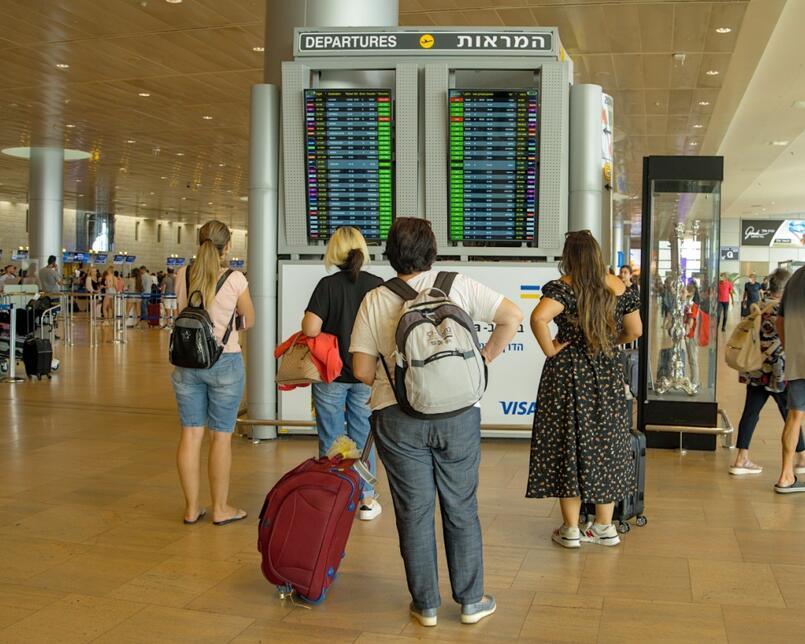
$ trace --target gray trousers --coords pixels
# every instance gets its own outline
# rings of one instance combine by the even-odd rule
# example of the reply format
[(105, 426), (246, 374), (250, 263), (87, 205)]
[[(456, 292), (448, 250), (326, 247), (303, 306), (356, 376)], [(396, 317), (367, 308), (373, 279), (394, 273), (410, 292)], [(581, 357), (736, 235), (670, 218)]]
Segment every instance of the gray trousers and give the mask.
[(477, 511), (476, 493), (478, 485), (480, 454), (480, 410), (474, 407), (451, 419), (423, 420), (409, 417), (395, 405), (374, 413), (372, 419), (378, 451), (386, 470), (395, 510), (401, 553), (405, 566), (408, 587), (416, 609), (438, 608), (440, 604), (434, 519), (436, 496), (438, 492), (443, 526), (443, 532), (453, 599), (460, 604), (472, 604), (483, 598), (483, 554), (481, 529)]

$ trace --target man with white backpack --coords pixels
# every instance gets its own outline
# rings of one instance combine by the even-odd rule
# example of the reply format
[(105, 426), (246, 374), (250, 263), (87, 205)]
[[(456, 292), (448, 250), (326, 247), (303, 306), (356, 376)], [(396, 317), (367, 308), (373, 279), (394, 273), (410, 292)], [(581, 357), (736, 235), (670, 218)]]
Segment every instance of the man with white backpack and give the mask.
[[(518, 307), (499, 293), (463, 275), (430, 270), (437, 254), (436, 240), (427, 219), (398, 218), (389, 232), (386, 254), (398, 277), (368, 293), (362, 302), (353, 330), (350, 349), (355, 377), (372, 387), (370, 402), (376, 444), (388, 476), (411, 599), (410, 613), (422, 626), (435, 626), (440, 602), (434, 525), (435, 499), (439, 497), (453, 599), (461, 605), (461, 622), (473, 625), (496, 610), (495, 598), (484, 594), (482, 538), (476, 499), (480, 457), (480, 401), (486, 385), (486, 365), (500, 355), (517, 331), (524, 317)], [(495, 323), (495, 329), (484, 348), (479, 346), (473, 320)]]

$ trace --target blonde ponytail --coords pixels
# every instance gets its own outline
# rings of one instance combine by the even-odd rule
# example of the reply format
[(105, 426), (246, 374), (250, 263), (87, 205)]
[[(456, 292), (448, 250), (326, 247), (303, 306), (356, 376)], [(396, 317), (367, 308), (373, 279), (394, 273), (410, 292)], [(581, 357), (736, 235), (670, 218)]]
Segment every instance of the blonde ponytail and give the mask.
[(204, 305), (208, 310), (215, 299), (215, 291), (222, 263), (224, 252), (231, 238), (231, 234), (227, 226), (220, 221), (212, 220), (204, 225), (199, 232), (200, 246), (193, 264), (189, 269), (190, 283), (188, 298), (196, 291), (200, 291), (204, 299)]

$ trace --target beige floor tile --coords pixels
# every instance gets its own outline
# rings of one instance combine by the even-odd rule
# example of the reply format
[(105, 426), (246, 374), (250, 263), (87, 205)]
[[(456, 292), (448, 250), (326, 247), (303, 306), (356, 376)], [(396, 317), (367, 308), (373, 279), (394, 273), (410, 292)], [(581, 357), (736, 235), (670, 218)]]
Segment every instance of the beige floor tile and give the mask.
[(449, 595), (443, 594), (442, 605), (439, 611), (439, 619), (437, 628), (424, 628), (410, 618), (402, 634), (428, 640), (442, 638), (466, 641), (502, 640), (511, 641), (518, 637), (533, 600), (533, 593), (521, 590), (495, 589), (489, 587), (485, 590), (496, 597), (497, 607), (496, 613), (474, 625), (465, 625), (460, 622), (460, 608), (450, 599)]
[(663, 522), (655, 525), (649, 518), (649, 522), (644, 528), (632, 529), (624, 540), (625, 550), (629, 555), (654, 556), (673, 556), (738, 562), (742, 560), (734, 529), (709, 527), (707, 539), (702, 539), (699, 531), (692, 531), (688, 525)]
[(648, 597), (658, 600), (690, 602), (691, 598), (691, 586), (687, 559), (677, 558), (634, 556), (629, 555), (617, 557), (589, 556), (585, 559), (583, 574), (579, 588), (579, 594), (601, 595), (625, 598), (644, 599)]
[(55, 602), (19, 621), (4, 630), (0, 635), (8, 642), (57, 642), (61, 644), (83, 643), (91, 641), (142, 609), (144, 605), (131, 602), (73, 594)]
[(227, 642), (236, 637), (253, 623), (254, 619), (198, 611), (152, 606), (148, 606), (142, 610), (105, 633), (95, 641), (101, 644), (132, 644), (137, 643), (148, 644), (157, 642), (162, 643), (174, 642), (178, 644), (186, 642), (210, 643)]
[(794, 609), (775, 609), (764, 607), (742, 607), (723, 606), (723, 613), (728, 640), (732, 644), (755, 644), (759, 642), (771, 644), (785, 644), (803, 640), (802, 610)]
[(242, 567), (187, 604), (188, 609), (235, 615), (278, 622), (292, 612), (293, 606), (289, 601), (280, 600), (275, 586), (266, 580), (259, 567), (255, 565)]
[[(346, 644), (356, 641), (362, 631), (338, 628), (314, 626), (309, 626), (301, 624), (290, 624), (274, 621), (261, 620), (256, 622), (243, 631), (239, 636), (232, 640), (232, 644)], [(372, 633), (373, 641), (385, 641), (385, 635)]]
[(198, 596), (207, 591), (241, 568), (236, 564), (225, 562), (175, 557), (165, 561), (122, 585), (110, 593), (111, 597), (168, 607), (183, 607)]
[(555, 642), (590, 642), (596, 640), (603, 603), (603, 598), (599, 596), (579, 594), (563, 594), (547, 592), (537, 592), (520, 633), (521, 640), (545, 640)]
[(28, 498), (27, 494), (21, 493), (15, 497), (9, 497), (0, 499), (0, 528), (9, 526), (27, 517), (44, 511), (50, 509), (52, 505), (32, 500)]
[(69, 542), (82, 543), (127, 521), (126, 514), (113, 510), (101, 510), (79, 505), (54, 506), (44, 511), (26, 517), (11, 526), (0, 529), (0, 534), (4, 537), (19, 538), (35, 537)]
[(776, 495), (777, 502), (752, 502), (751, 506), (757, 518), (759, 526), (763, 530), (805, 531), (805, 504), (800, 503), (801, 499), (793, 498), (797, 495)]
[(62, 563), (88, 549), (87, 545), (42, 539), (9, 537), (3, 536), (0, 540), (0, 582), (9, 582), (14, 583), (26, 580), (37, 574)]
[(785, 604), (769, 564), (729, 563), (715, 561), (689, 560), (693, 602), (785, 608)]
[(623, 642), (657, 642), (678, 643), (682, 642), (699, 643), (706, 642), (710, 643), (727, 642), (723, 618), (719, 606), (705, 606), (688, 603), (656, 602), (637, 600), (624, 600), (607, 597), (605, 600), (599, 629), (598, 642), (602, 644), (619, 644)]
[(66, 593), (19, 584), (10, 584), (0, 583), (0, 606), (12, 608), (31, 610), (38, 610), (64, 597)]
[(736, 529), (735, 534), (745, 561), (750, 562), (800, 565), (805, 559), (805, 539), (800, 531), (754, 530), (744, 530)]
[(187, 535), (165, 546), (161, 551), (167, 554), (200, 559), (227, 560), (237, 553), (246, 550), (256, 551), (257, 528), (256, 521), (250, 518), (242, 522), (219, 527), (211, 525), (209, 516), (194, 526), (185, 526), (177, 520), (173, 522), (173, 528), (166, 526), (170, 532)]
[(100, 596), (106, 595), (118, 587), (166, 560), (171, 555), (128, 549), (111, 548), (106, 546), (95, 546), (90, 550), (27, 580), (26, 584), (54, 590)]
[(551, 548), (555, 547), (551, 540), (552, 531), (558, 526), (557, 520), (550, 518), (543, 518), (504, 514), (498, 514), (483, 534), (485, 544), (500, 546), (508, 546), (528, 549), (533, 548)]
[(557, 547), (553, 549), (535, 549), (529, 550), (512, 584), (512, 588), (519, 588), (536, 592), (548, 590), (558, 593), (577, 593), (579, 586), (584, 566), (585, 556), (581, 551), (572, 551)]
[[(364, 632), (355, 640), (355, 644), (411, 644), (416, 641), (421, 641), (420, 637), (405, 635), (391, 635), (375, 633), (368, 633)], [(441, 636), (437, 634), (437, 636), (427, 638), (431, 642), (437, 642), (443, 644), (455, 644), (459, 642), (465, 642), (472, 638), (469, 636), (463, 639), (452, 639)], [(468, 632), (472, 627), (468, 627)]]
[(771, 568), (778, 586), (785, 602), (787, 608), (794, 608), (805, 609), (805, 565), (800, 566), (777, 564), (772, 564)]
[(187, 536), (187, 532), (178, 519), (171, 522), (166, 521), (158, 522), (147, 522), (133, 521), (117, 528), (113, 528), (94, 537), (86, 542), (95, 545), (133, 549), (141, 549), (149, 551), (155, 551), (162, 550), (168, 546), (181, 540)]
[[(9, 626), (33, 614), (36, 610), (5, 606), (0, 606), (0, 630)], [(3, 635), (0, 631), (0, 641), (3, 641)]]
[(325, 601), (312, 609), (296, 608), (282, 621), (288, 625), (301, 624), (308, 626), (329, 627), (350, 630), (370, 630), (381, 633), (400, 634), (408, 621), (408, 608), (410, 598), (403, 579), (391, 579), (353, 574), (339, 576), (328, 592)]

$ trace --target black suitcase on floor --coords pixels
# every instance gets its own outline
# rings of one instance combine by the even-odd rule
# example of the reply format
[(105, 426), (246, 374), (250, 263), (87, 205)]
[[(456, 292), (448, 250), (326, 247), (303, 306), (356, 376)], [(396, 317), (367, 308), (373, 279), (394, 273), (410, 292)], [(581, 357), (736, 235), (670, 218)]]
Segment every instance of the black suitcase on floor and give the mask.
[(624, 380), (634, 398), (638, 397), (639, 370), (638, 363), (638, 352), (637, 348), (629, 348), (621, 350), (621, 361), (624, 373)]
[[(613, 521), (620, 533), (629, 532), (630, 528), (629, 520), (635, 518), (636, 525), (643, 527), (647, 523), (647, 519), (644, 515), (644, 505), (646, 470), (646, 437), (644, 433), (634, 430), (631, 434), (631, 450), (634, 467), (634, 489), (623, 499), (616, 503), (613, 516)], [(588, 520), (593, 520), (595, 513), (595, 504), (583, 503), (581, 513), (580, 524), (585, 524)]]
[(50, 340), (35, 338), (29, 338), (24, 342), (22, 356), (27, 375), (30, 378), (36, 377), (41, 380), (42, 376), (51, 377), (52, 354), (52, 348)]

